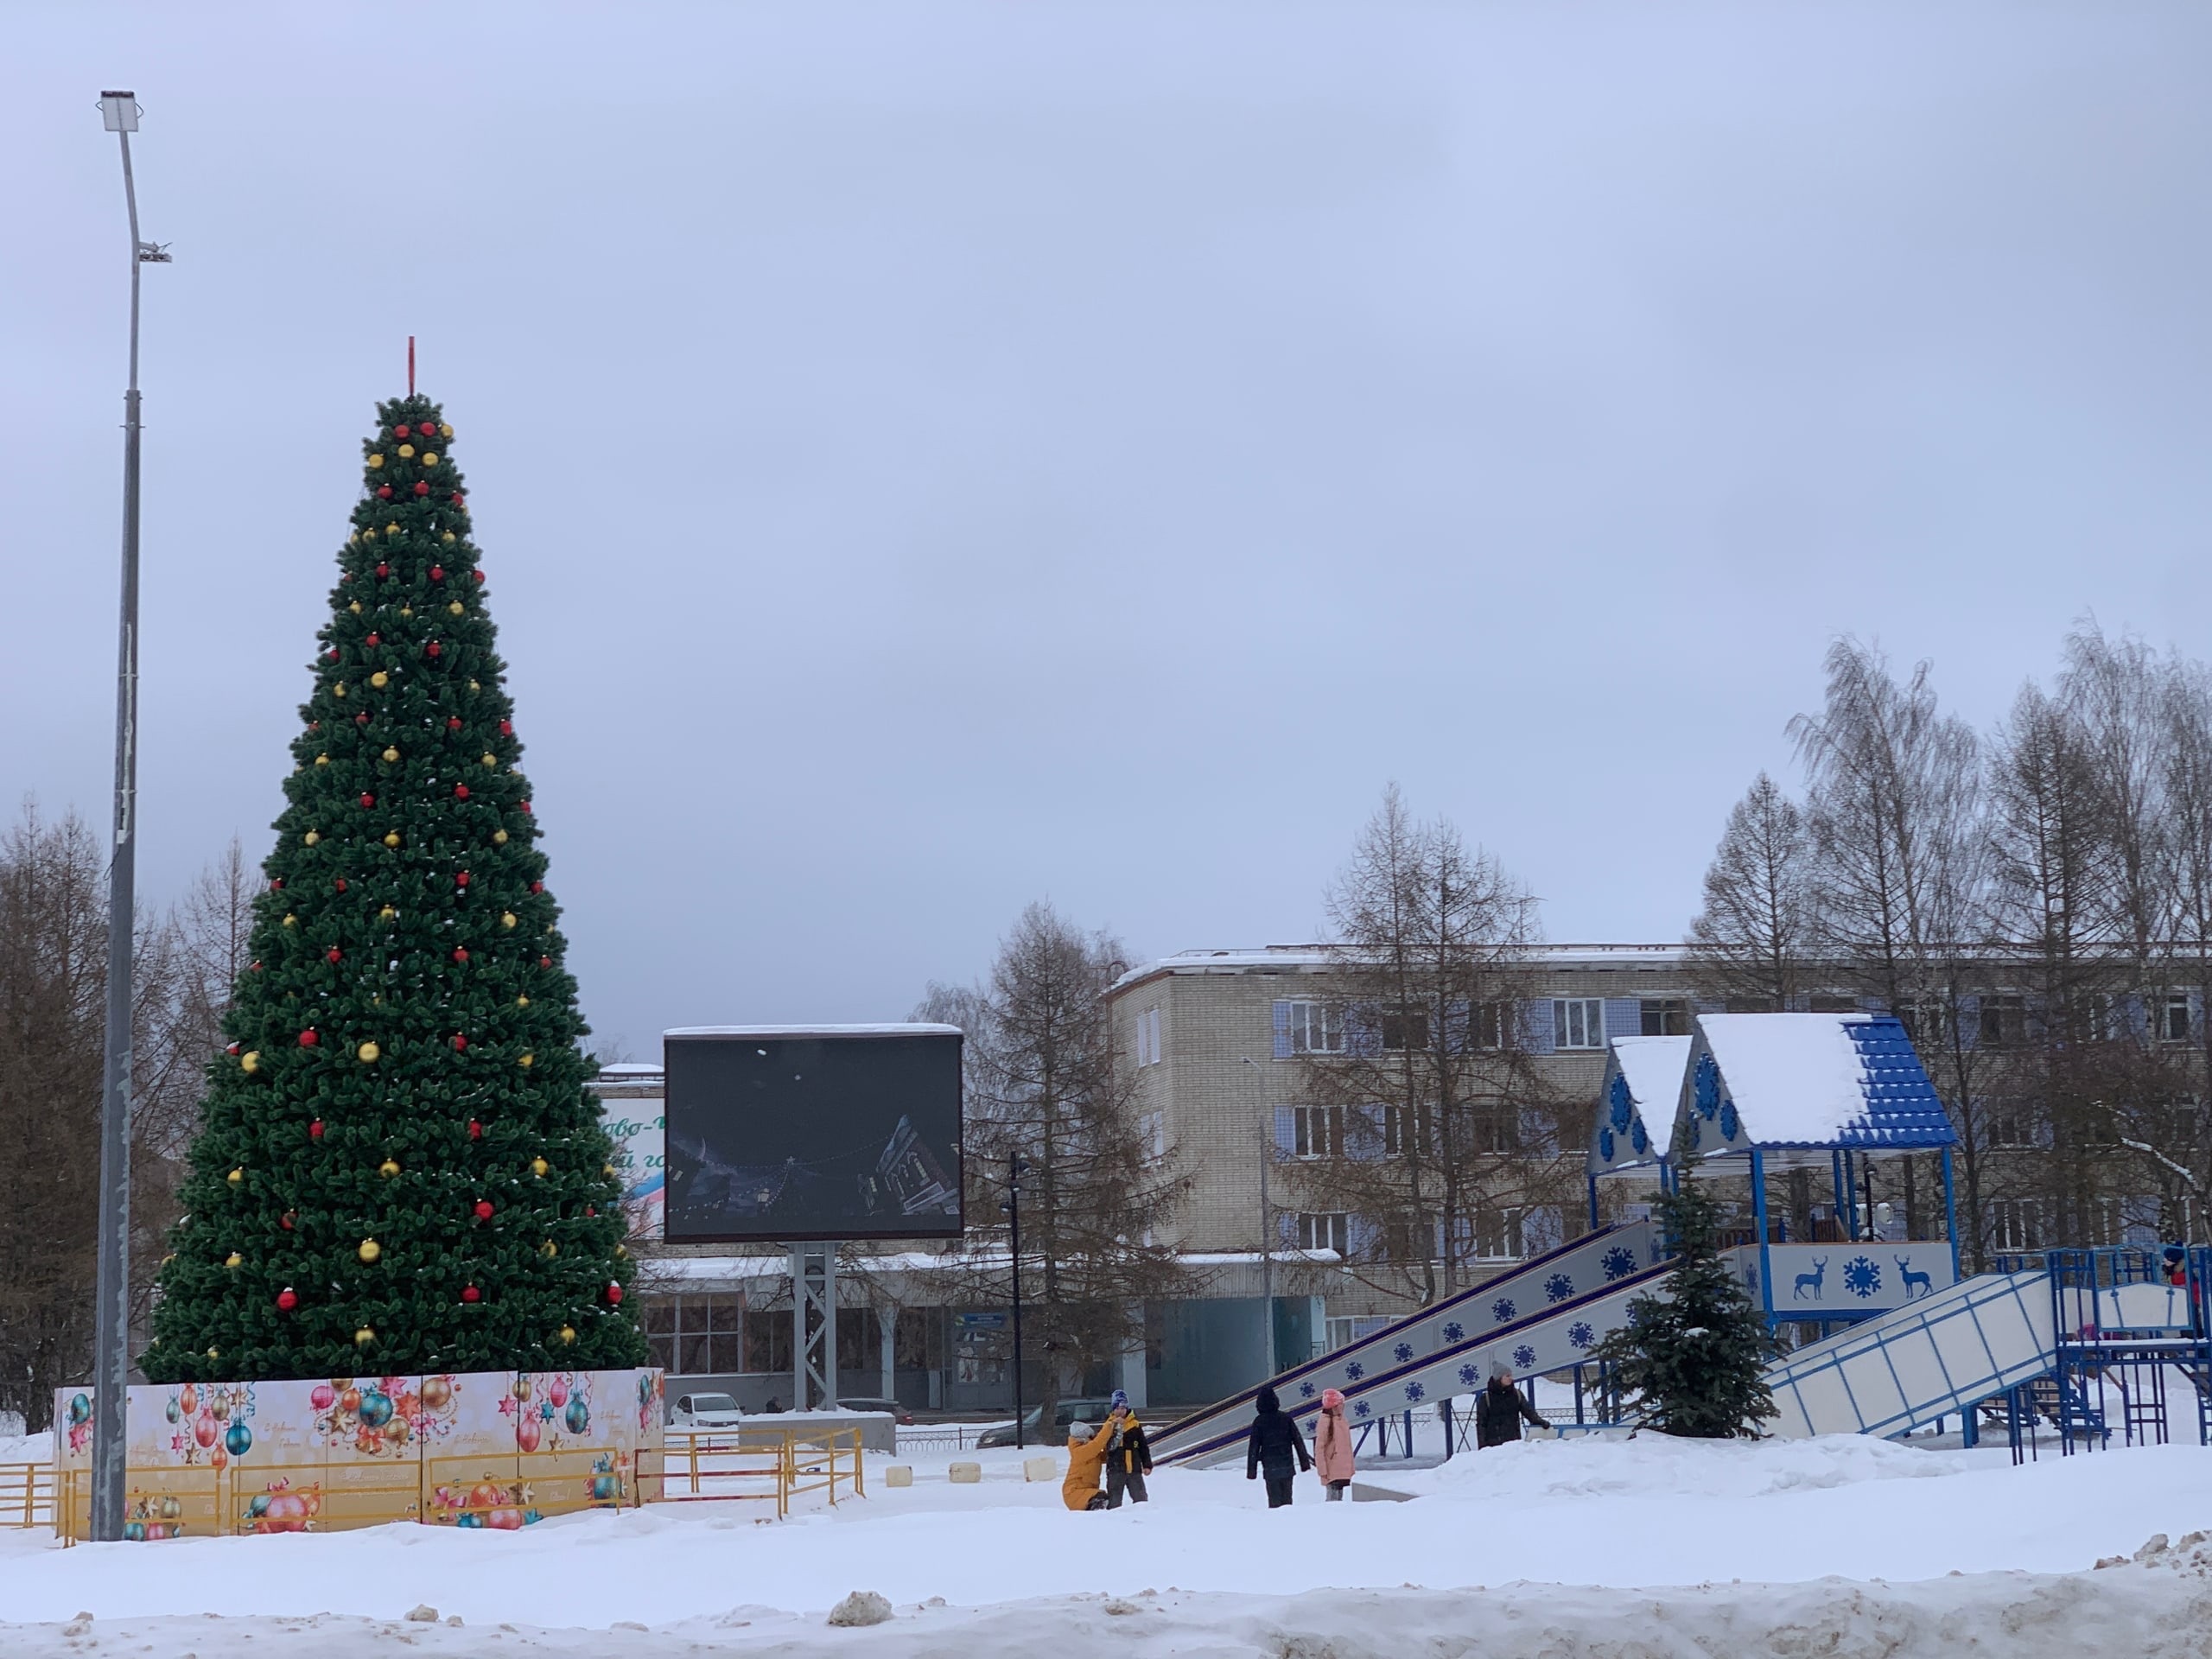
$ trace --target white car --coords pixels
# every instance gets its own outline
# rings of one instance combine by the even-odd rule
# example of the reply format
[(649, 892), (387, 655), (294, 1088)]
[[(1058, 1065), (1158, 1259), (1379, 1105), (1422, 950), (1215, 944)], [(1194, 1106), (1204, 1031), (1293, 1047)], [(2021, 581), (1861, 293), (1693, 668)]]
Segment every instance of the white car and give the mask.
[(739, 1427), (745, 1416), (732, 1396), (725, 1393), (699, 1393), (680, 1395), (673, 1404), (670, 1419), (671, 1427), (722, 1428)]

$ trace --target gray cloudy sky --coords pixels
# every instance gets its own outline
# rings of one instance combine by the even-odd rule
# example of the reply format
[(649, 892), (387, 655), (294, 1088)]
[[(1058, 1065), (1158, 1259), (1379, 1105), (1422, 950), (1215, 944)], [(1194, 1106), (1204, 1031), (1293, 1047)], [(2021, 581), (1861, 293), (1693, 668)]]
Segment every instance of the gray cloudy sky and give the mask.
[(144, 226), (178, 260), (148, 275), (143, 891), (166, 900), (235, 832), (261, 856), (374, 400), (402, 390), (406, 334), (455, 426), (588, 1016), (640, 1052), (680, 1022), (900, 1017), (930, 978), (973, 976), (1020, 904), (1040, 895), (1145, 951), (1313, 936), (1325, 884), (1387, 779), (1493, 849), (1540, 893), (1554, 939), (1678, 938), (1724, 812), (1758, 767), (1787, 768), (1786, 717), (1818, 698), (1821, 650), (1843, 631), (1935, 661), (1951, 706), (1986, 723), (2081, 614), (2207, 652), (2212, 11), (2201, 5), (1431, 5), (10, 6), (1, 53), (0, 790), (105, 818), (109, 767), (125, 231), (99, 88), (136, 86)]

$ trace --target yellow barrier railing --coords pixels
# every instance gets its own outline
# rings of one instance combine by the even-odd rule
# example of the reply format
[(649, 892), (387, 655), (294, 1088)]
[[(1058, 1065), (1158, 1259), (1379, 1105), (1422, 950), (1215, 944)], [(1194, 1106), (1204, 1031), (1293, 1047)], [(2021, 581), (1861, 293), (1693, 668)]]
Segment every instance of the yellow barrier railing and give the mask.
[(823, 1491), (833, 1506), (842, 1490), (855, 1497), (865, 1496), (863, 1435), (859, 1428), (747, 1424), (741, 1427), (672, 1436), (665, 1450), (662, 1496), (675, 1499), (731, 1499), (774, 1502), (779, 1519), (787, 1515), (792, 1496)]
[(0, 1464), (0, 1527), (27, 1528), (55, 1524), (55, 1486), (50, 1464)]

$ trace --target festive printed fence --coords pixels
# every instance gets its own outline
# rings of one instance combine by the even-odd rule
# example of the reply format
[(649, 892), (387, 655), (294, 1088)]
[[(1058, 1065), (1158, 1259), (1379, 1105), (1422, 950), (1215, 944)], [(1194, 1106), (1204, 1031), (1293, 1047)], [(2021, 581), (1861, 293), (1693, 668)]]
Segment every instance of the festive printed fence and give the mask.
[[(653, 1501), (660, 1497), (664, 1376), (658, 1369), (336, 1377), (315, 1381), (133, 1386), (127, 1406), (128, 1538), (149, 1540), (227, 1533), (334, 1531), (399, 1521), (511, 1530), (556, 1513)], [(88, 1536), (92, 1466), (90, 1390), (57, 1391), (54, 1478), (55, 1527), (66, 1539)]]

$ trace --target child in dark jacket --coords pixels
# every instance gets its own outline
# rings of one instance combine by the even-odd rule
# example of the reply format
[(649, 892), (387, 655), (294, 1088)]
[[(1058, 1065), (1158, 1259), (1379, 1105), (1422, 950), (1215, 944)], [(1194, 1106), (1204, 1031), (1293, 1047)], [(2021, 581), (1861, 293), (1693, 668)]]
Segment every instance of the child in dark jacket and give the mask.
[(1312, 1467), (1312, 1460), (1294, 1420), (1281, 1410), (1279, 1398), (1274, 1389), (1263, 1387), (1257, 1393), (1255, 1414), (1248, 1440), (1248, 1479), (1255, 1478), (1264, 1470), (1268, 1508), (1288, 1506), (1293, 1501), (1294, 1475)]

